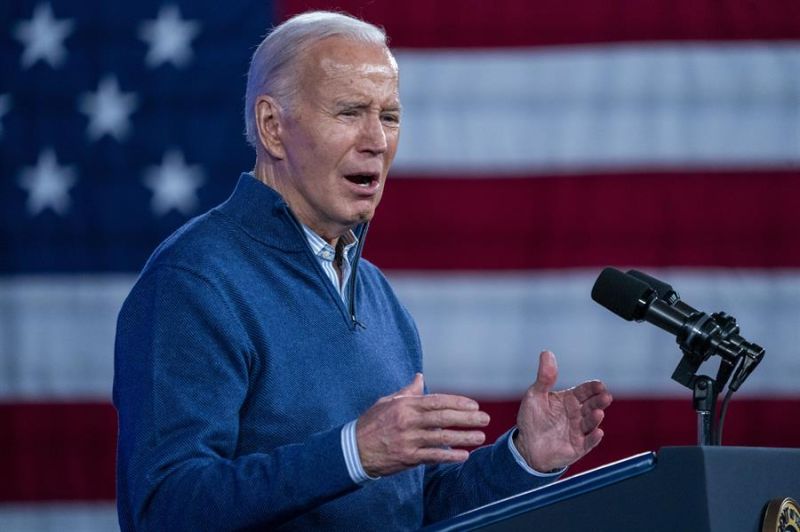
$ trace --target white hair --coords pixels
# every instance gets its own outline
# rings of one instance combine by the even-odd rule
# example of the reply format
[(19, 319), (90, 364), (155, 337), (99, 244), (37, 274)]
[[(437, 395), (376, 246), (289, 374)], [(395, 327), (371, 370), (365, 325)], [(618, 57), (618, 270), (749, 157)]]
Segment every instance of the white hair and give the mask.
[(245, 101), (246, 140), (255, 148), (258, 143), (255, 112), (255, 102), (258, 95), (269, 94), (282, 105), (287, 105), (289, 98), (298, 90), (297, 75), (295, 65), (314, 44), (329, 37), (340, 36), (359, 42), (387, 47), (387, 40), (384, 30), (374, 25), (345, 14), (325, 11), (312, 11), (294, 16), (273, 29), (259, 45), (252, 57), (248, 73)]

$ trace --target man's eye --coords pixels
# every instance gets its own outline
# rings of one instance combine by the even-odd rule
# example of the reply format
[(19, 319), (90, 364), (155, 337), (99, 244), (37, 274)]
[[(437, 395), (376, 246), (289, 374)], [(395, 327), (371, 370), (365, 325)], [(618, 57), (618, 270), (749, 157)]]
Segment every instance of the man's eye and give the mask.
[(400, 120), (400, 119), (399, 115), (391, 114), (384, 114), (386, 115), (382, 115), (382, 120), (387, 123), (394, 124), (398, 124)]
[(344, 110), (340, 112), (340, 116), (353, 117), (358, 116), (358, 110), (354, 109), (347, 109), (349, 110)]

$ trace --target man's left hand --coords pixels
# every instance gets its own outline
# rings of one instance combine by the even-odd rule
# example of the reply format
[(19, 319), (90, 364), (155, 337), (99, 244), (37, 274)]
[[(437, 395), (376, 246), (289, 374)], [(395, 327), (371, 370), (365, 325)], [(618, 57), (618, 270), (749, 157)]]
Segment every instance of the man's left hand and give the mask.
[(554, 354), (544, 350), (540, 355), (539, 366), (536, 381), (527, 391), (522, 401), (517, 418), (518, 432), (515, 436), (514, 444), (529, 466), (542, 473), (560, 469), (575, 462), (587, 453), (601, 441), (603, 433), (599, 426), (604, 417), (604, 410), (612, 403), (612, 396), (601, 381), (589, 381), (569, 389), (555, 392), (551, 391), (556, 382), (558, 371)]

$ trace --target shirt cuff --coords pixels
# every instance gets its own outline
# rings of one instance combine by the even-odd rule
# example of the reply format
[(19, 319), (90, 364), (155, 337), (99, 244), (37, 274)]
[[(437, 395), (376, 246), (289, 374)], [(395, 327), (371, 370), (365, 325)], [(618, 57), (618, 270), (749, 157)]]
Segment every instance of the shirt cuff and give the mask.
[(345, 425), (342, 429), (341, 434), (341, 441), (344, 457), (348, 472), (354, 483), (363, 484), (369, 481), (381, 478), (369, 476), (364, 469), (361, 462), (358, 447), (356, 435), (356, 426), (357, 420), (353, 420)]
[(508, 446), (511, 453), (517, 463), (529, 474), (540, 477), (547, 477), (558, 476), (562, 474), (566, 471), (567, 467), (557, 470), (544, 473), (536, 470), (529, 466), (518, 450), (513, 442), (514, 437), (518, 431), (518, 429), (514, 428), (508, 438)]

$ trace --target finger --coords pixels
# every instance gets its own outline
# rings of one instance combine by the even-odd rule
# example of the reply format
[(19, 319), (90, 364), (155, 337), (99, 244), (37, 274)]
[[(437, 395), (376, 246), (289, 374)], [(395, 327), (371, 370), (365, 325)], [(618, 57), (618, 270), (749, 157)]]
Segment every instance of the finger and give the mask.
[(412, 396), (419, 396), (423, 395), (424, 387), (424, 378), (422, 373), (416, 373), (414, 378), (411, 383), (394, 393), (391, 397)]
[(452, 430), (443, 429), (439, 430), (430, 430), (420, 431), (413, 440), (419, 448), (435, 447), (460, 447), (481, 445), (485, 440), (485, 434), (481, 431), (476, 431)]
[(547, 393), (554, 387), (558, 375), (558, 371), (555, 356), (551, 351), (545, 350), (540, 353), (539, 363), (536, 380), (533, 385), (534, 392), (539, 393)]
[(578, 400), (582, 403), (586, 401), (593, 396), (607, 392), (606, 386), (600, 381), (595, 380), (585, 382), (573, 388), (572, 390)]
[(603, 410), (594, 410), (589, 414), (582, 417), (580, 424), (581, 431), (585, 435), (589, 434), (600, 425), (605, 415)]
[(469, 452), (462, 449), (454, 449), (436, 448), (432, 447), (428, 448), (418, 449), (414, 454), (414, 464), (421, 464), (450, 463), (463, 462), (469, 458)]
[(447, 409), (471, 411), (475, 411), (479, 409), (478, 403), (472, 399), (463, 396), (447, 394), (430, 394), (420, 398), (417, 402), (420, 409), (429, 411)]
[(584, 441), (584, 451), (587, 452), (597, 446), (603, 438), (604, 434), (603, 430), (597, 427), (595, 430), (585, 436)]
[(593, 410), (603, 410), (609, 406), (613, 400), (611, 394), (606, 392), (589, 398), (588, 400), (581, 405), (581, 412), (584, 416)]
[(421, 416), (419, 426), (425, 428), (467, 427), (483, 427), (488, 425), (490, 420), (489, 415), (484, 412), (478, 411), (468, 411), (448, 409), (434, 410), (424, 412)]

